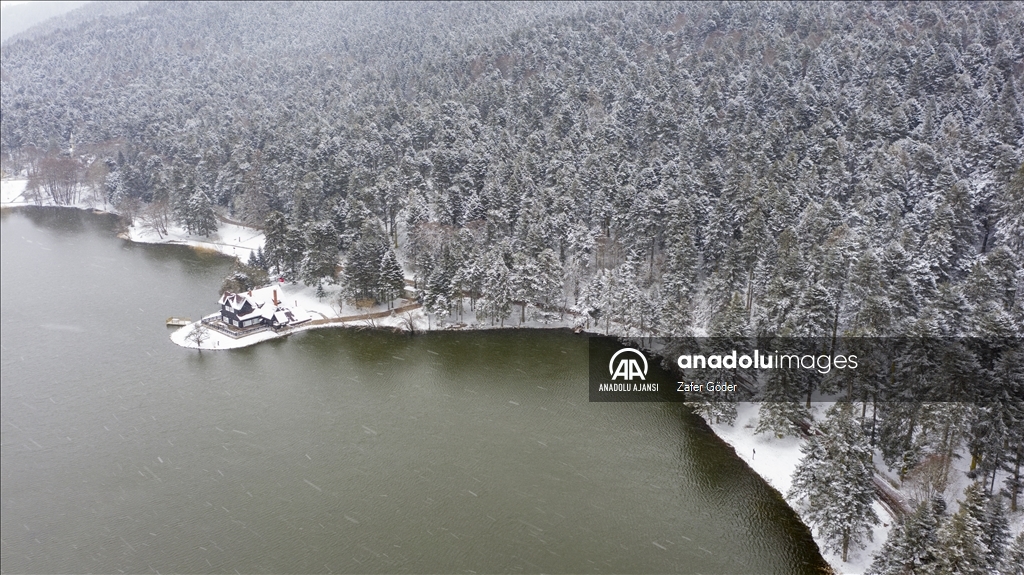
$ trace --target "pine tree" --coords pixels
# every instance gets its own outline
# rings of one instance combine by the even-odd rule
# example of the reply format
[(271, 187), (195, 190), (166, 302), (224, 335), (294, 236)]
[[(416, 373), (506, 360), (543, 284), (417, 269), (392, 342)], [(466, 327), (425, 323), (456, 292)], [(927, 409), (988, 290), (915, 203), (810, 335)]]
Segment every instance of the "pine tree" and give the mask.
[(218, 229), (216, 215), (209, 197), (203, 190), (197, 190), (190, 198), (188, 202), (187, 213), (185, 217), (184, 225), (189, 234), (208, 236)]
[(988, 550), (988, 564), (991, 570), (995, 571), (1003, 564), (1007, 549), (1007, 544), (1010, 538), (1009, 523), (1005, 507), (1000, 496), (989, 496), (984, 515), (980, 518), (983, 534), (982, 541)]
[(286, 244), (286, 237), (288, 230), (287, 222), (283, 214), (277, 211), (270, 213), (266, 219), (263, 227), (265, 239), (264, 246), (264, 253), (266, 257), (266, 264), (268, 268), (274, 268), (281, 272), (283, 271), (286, 252), (285, 248)]
[(1019, 254), (1024, 252), (1024, 162), (1021, 162), (1008, 182), (1002, 188), (1002, 193), (998, 201), (999, 220), (997, 224), (997, 229), (1002, 240), (1013, 252)]
[(936, 550), (938, 520), (942, 517), (936, 514), (936, 510), (931, 502), (926, 500), (920, 503), (910, 515), (900, 520), (894, 525), (887, 538), (865, 575), (904, 575), (910, 573), (931, 573), (937, 560), (935, 556)]
[(789, 226), (779, 234), (775, 270), (768, 283), (761, 305), (761, 319), (758, 323), (759, 332), (771, 335), (787, 335), (791, 328), (790, 316), (796, 308), (799, 298), (800, 283), (803, 276), (803, 265), (798, 238), (794, 229)]
[(708, 330), (709, 336), (719, 338), (744, 338), (749, 336), (749, 320), (742, 296), (739, 292), (733, 292), (729, 300), (722, 305), (712, 319)]
[(498, 250), (493, 250), (488, 256), (490, 264), (484, 275), (484, 288), (481, 301), (478, 305), (478, 315), (483, 319), (490, 319), (492, 326), (495, 319), (499, 320), (501, 325), (511, 312), (512, 300), (512, 288), (509, 271), (502, 256)]
[(376, 301), (381, 291), (379, 282), (381, 278), (380, 266), (384, 256), (386, 244), (380, 233), (371, 227), (366, 226), (358, 239), (349, 251), (344, 268), (344, 273), (346, 288), (351, 296), (357, 299)]
[(379, 282), (383, 295), (384, 300), (387, 301), (390, 306), (394, 299), (402, 295), (405, 286), (404, 273), (398, 261), (394, 251), (389, 247), (386, 251), (382, 259), (380, 266), (380, 277)]
[(449, 245), (444, 245), (432, 266), (424, 290), (424, 304), (428, 312), (442, 320), (451, 314), (459, 294), (455, 294), (455, 278), (457, 271), (457, 266)]
[(850, 548), (862, 547), (864, 537), (871, 539), (871, 527), (880, 521), (872, 506), (874, 498), (872, 455), (871, 450), (860, 426), (854, 418), (851, 404), (839, 403), (830, 408), (822, 425), (801, 450), (804, 454), (794, 474), (793, 484), (788, 497), (800, 501), (805, 500), (804, 515), (823, 540), (825, 550), (841, 553), (843, 562), (848, 561)]
[(304, 232), (300, 227), (292, 225), (288, 227), (284, 237), (284, 242), (282, 248), (282, 275), (292, 281), (297, 281), (300, 277), (303, 261), (306, 251), (306, 238)]
[(1020, 532), (1014, 540), (1004, 560), (1000, 575), (1024, 575), (1024, 532)]
[(697, 281), (698, 254), (693, 239), (694, 233), (693, 214), (689, 202), (681, 200), (670, 200), (667, 210), (667, 227), (665, 241), (662, 290), (663, 310), (661, 328), (666, 334), (679, 336), (688, 335), (693, 323), (693, 298)]
[(755, 434), (766, 433), (771, 433), (780, 438), (790, 435), (799, 436), (799, 430), (795, 422), (810, 421), (810, 414), (801, 401), (801, 390), (791, 370), (771, 370), (766, 382), (758, 413), (758, 422), (755, 428)]
[(338, 237), (333, 225), (329, 222), (318, 222), (309, 226), (306, 242), (307, 249), (301, 267), (302, 281), (309, 286), (316, 286), (318, 297), (322, 298), (326, 295), (323, 289), (323, 283), (325, 279), (332, 283), (335, 279), (338, 260)]
[(983, 500), (983, 490), (979, 483), (972, 483), (965, 492), (966, 497), (957, 513), (952, 516), (940, 527), (936, 552), (938, 563), (938, 572), (971, 575), (985, 575), (988, 571), (988, 557), (989, 551), (984, 542), (985, 534), (978, 517), (984, 515)]

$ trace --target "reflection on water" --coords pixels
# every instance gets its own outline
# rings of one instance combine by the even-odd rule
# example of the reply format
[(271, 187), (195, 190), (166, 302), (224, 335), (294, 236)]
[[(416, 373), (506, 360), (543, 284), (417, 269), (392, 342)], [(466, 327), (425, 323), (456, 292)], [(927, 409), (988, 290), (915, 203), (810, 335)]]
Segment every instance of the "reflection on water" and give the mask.
[(789, 508), (700, 422), (674, 404), (592, 404), (587, 401), (587, 339), (567, 332), (521, 330), (417, 335), (348, 330), (319, 330), (237, 351), (201, 354), (172, 345), (162, 319), (172, 315), (198, 316), (211, 310), (230, 261), (174, 246), (136, 246), (113, 237), (114, 220), (74, 210), (30, 210), (4, 214), (2, 222), (2, 372), (3, 566), (5, 571), (354, 572), (447, 572), (814, 573), (825, 569), (814, 545)]

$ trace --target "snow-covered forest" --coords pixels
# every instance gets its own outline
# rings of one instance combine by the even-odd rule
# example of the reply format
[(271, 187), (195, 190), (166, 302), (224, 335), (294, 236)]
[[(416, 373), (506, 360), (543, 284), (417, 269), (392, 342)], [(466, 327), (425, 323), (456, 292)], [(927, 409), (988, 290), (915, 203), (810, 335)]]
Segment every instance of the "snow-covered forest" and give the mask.
[[(217, 226), (213, 213), (265, 229), (266, 249), (253, 263), (309, 285), (338, 281), (353, 298), (387, 301), (401, 290), (402, 267), (415, 277), (429, 312), (441, 320), (471, 304), (478, 319), (501, 323), (535, 308), (573, 310), (618, 336), (968, 337), (1019, 342), (1024, 335), (1024, 4), (1017, 2), (866, 3), (392, 3), (152, 3), (138, 10), (3, 44), (0, 140), (5, 173), (28, 172), (40, 192), (69, 197), (67, 181), (92, 189), (130, 218), (175, 219), (196, 233)], [(1024, 361), (1020, 347), (986, 366), (1003, 402), (941, 406), (909, 403), (867, 415), (882, 432), (871, 438), (902, 477), (966, 449), (982, 492), (967, 496), (1020, 509), (1024, 452)], [(981, 511), (957, 512), (939, 523), (928, 500), (912, 520), (936, 525), (930, 545), (949, 548)], [(997, 571), (1004, 555), (979, 535), (973, 550), (985, 557), (979, 572)], [(920, 544), (910, 520), (893, 533)], [(907, 564), (878, 564), (878, 573), (902, 573)]]

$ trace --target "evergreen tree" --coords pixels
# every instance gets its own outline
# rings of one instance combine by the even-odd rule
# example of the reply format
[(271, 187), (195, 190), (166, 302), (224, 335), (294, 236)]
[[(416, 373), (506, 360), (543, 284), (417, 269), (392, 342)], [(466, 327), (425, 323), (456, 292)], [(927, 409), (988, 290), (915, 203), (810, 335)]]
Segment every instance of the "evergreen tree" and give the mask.
[(376, 301), (381, 292), (381, 263), (385, 254), (385, 244), (381, 235), (374, 229), (367, 226), (350, 250), (344, 268), (344, 275), (348, 292), (352, 297), (365, 300)]
[(755, 428), (755, 434), (766, 433), (771, 433), (780, 439), (788, 435), (799, 436), (799, 428), (795, 423), (810, 420), (810, 413), (800, 400), (802, 391), (798, 386), (797, 380), (791, 370), (771, 370), (766, 381), (758, 413), (758, 422)]
[(404, 273), (398, 261), (394, 251), (389, 247), (386, 251), (382, 259), (380, 266), (380, 275), (379, 284), (383, 294), (383, 298), (390, 306), (393, 300), (401, 296), (404, 292), (405, 283), (404, 278)]
[(1007, 544), (1010, 538), (1009, 523), (1005, 507), (1000, 496), (988, 496), (988, 501), (983, 515), (980, 519), (983, 533), (982, 541), (988, 551), (988, 564), (991, 570), (995, 571), (1003, 564), (1007, 551)]
[(865, 575), (903, 575), (911, 573), (933, 573), (936, 563), (936, 550), (938, 521), (942, 515), (937, 515), (932, 503), (926, 500), (920, 503), (910, 515), (900, 520), (894, 525), (881, 549), (876, 556)]
[(499, 320), (501, 326), (511, 312), (512, 298), (512, 288), (510, 274), (503, 257), (495, 250), (490, 253), (488, 257), (490, 264), (484, 275), (484, 288), (481, 301), (478, 305), (477, 312), (481, 319), (490, 319), (492, 326), (495, 319)]
[(197, 190), (189, 199), (183, 224), (189, 234), (208, 236), (218, 229), (217, 219), (210, 199), (206, 193), (201, 190)]
[(424, 292), (424, 304), (428, 312), (437, 316), (440, 321), (451, 314), (457, 298), (461, 295), (455, 293), (455, 286), (456, 264), (452, 256), (450, 247), (443, 246), (439, 255), (434, 262), (427, 280)]
[(667, 334), (681, 336), (689, 334), (693, 321), (693, 302), (697, 280), (698, 252), (693, 240), (694, 232), (693, 214), (689, 203), (678, 200), (671, 200), (667, 209), (667, 225), (662, 276), (663, 321), (660, 328)]
[(326, 295), (323, 288), (323, 283), (325, 279), (332, 283), (335, 279), (338, 260), (338, 237), (333, 225), (329, 222), (318, 222), (310, 225), (306, 240), (306, 252), (301, 267), (302, 281), (309, 286), (316, 286), (318, 298), (322, 298)]
[(961, 504), (960, 510), (940, 527), (936, 552), (938, 563), (938, 572), (971, 575), (983, 575), (988, 573), (988, 559), (989, 551), (984, 542), (985, 534), (978, 517), (984, 515), (983, 498), (983, 489), (978, 483), (972, 483), (965, 492), (966, 498)]
[(282, 248), (282, 275), (292, 281), (297, 281), (300, 277), (304, 258), (306, 251), (306, 235), (300, 227), (292, 225), (288, 227), (284, 237), (284, 242)]
[(266, 263), (268, 268), (276, 268), (279, 272), (283, 271), (286, 253), (286, 236), (288, 232), (287, 222), (283, 214), (277, 211), (270, 213), (265, 221), (263, 229), (265, 238), (264, 247), (264, 253), (266, 257)]
[(844, 562), (848, 560), (851, 548), (862, 547), (864, 538), (871, 539), (871, 529), (879, 520), (872, 506), (874, 497), (872, 457), (871, 450), (860, 426), (854, 418), (851, 404), (839, 403), (829, 409), (823, 423), (801, 449), (803, 456), (794, 474), (793, 484), (788, 497), (793, 500), (804, 501), (804, 515), (823, 540), (826, 550), (840, 553)]
[(1000, 575), (1024, 575), (1024, 532), (1020, 532), (1014, 540), (1007, 554), (1003, 563)]

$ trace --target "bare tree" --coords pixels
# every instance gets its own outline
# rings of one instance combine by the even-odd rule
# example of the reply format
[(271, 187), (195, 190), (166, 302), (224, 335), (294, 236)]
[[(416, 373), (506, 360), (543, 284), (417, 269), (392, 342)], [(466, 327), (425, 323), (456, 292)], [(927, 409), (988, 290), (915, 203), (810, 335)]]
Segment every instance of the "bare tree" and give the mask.
[(412, 335), (415, 335), (416, 331), (416, 323), (415, 318), (412, 312), (406, 312), (400, 315), (402, 327)]
[(143, 206), (141, 199), (134, 197), (123, 197), (115, 206), (122, 218), (126, 227), (131, 227), (139, 216)]
[(96, 159), (89, 164), (84, 177), (84, 183), (88, 191), (87, 197), (85, 199), (95, 205), (101, 204), (106, 206), (106, 194), (104, 186), (109, 170), (105, 162)]
[(40, 184), (42, 188), (55, 204), (63, 206), (70, 205), (77, 201), (77, 189), (79, 164), (76, 159), (65, 157), (48, 157), (40, 161), (38, 171)]
[(208, 328), (200, 322), (197, 322), (189, 333), (186, 335), (185, 339), (187, 342), (194, 343), (201, 353), (202, 346), (205, 341), (209, 339), (210, 335)]
[(151, 230), (158, 234), (160, 238), (167, 234), (167, 226), (171, 223), (172, 211), (168, 201), (160, 199), (146, 204), (142, 207), (141, 222), (141, 226), (145, 229)]

